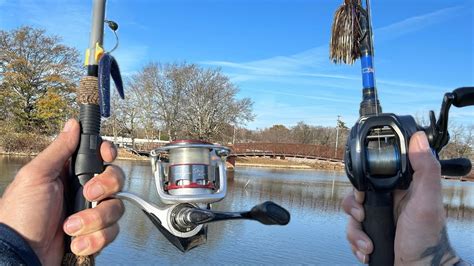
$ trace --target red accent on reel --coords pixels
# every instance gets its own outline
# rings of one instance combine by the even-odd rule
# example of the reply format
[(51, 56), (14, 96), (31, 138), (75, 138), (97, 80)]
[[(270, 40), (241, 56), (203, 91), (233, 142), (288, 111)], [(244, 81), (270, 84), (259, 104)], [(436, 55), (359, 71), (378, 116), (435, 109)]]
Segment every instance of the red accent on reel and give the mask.
[(185, 188), (196, 188), (213, 189), (214, 191), (215, 187), (212, 183), (208, 183), (207, 185), (203, 185), (195, 183), (189, 183), (191, 184), (183, 185), (170, 184), (165, 187), (165, 190), (171, 190)]

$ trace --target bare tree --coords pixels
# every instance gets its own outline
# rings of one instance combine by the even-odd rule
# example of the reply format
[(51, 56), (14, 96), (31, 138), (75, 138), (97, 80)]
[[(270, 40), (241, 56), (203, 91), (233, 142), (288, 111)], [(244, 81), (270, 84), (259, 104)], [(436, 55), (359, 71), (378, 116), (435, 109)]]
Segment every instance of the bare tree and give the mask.
[(143, 124), (149, 132), (155, 131), (159, 127), (158, 123), (162, 123), (170, 139), (175, 139), (180, 128), (180, 117), (182, 113), (182, 106), (185, 91), (189, 81), (185, 78), (190, 75), (186, 73), (194, 71), (195, 65), (186, 65), (170, 64), (162, 65), (152, 62), (144, 67), (139, 73), (132, 77), (130, 84), (131, 90), (140, 95), (137, 99), (139, 104), (142, 108), (142, 112)]
[(310, 126), (306, 124), (302, 121), (301, 121), (297, 123), (297, 125), (291, 128), (291, 132), (293, 139), (296, 143), (306, 144), (310, 144), (314, 142), (314, 131)]
[(248, 98), (237, 100), (236, 96), (238, 89), (229, 79), (220, 72), (220, 70), (208, 69), (207, 70), (195, 67), (187, 78), (189, 86), (186, 89), (186, 94), (184, 100), (182, 119), (185, 131), (190, 137), (201, 139), (212, 139), (216, 138), (226, 125), (230, 124), (235, 126), (252, 120), (254, 116), (251, 111), (252, 105), (252, 101)]
[(474, 150), (474, 125), (467, 126), (460, 124), (450, 123), (449, 128), (450, 140), (448, 144), (444, 148), (441, 153), (441, 157), (444, 158), (471, 157)]
[(251, 112), (252, 104), (250, 99), (246, 98), (239, 100), (235, 98), (238, 90), (219, 70), (203, 69), (193, 64), (166, 64), (150, 63), (130, 79), (128, 92), (134, 95), (132, 100), (139, 106), (139, 115), (133, 116), (140, 121), (141, 132), (145, 132), (146, 138), (154, 138), (162, 125), (166, 131), (170, 141), (179, 137), (187, 137), (211, 140), (222, 137), (227, 125), (238, 126), (254, 118)]

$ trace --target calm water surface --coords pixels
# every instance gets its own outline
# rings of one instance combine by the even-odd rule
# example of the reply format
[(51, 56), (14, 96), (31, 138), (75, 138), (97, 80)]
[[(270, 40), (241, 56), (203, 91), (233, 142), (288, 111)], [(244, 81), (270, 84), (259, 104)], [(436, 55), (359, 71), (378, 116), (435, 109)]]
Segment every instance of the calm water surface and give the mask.
[[(208, 243), (183, 254), (168, 242), (138, 208), (126, 202), (126, 211), (120, 222), (121, 232), (115, 241), (100, 253), (96, 260), (98, 265), (122, 264), (261, 264), (356, 264), (345, 237), (346, 217), (342, 212), (341, 200), (352, 188), (343, 173), (308, 170), (282, 170), (238, 167), (229, 180), (227, 197), (215, 206), (216, 210), (229, 211), (249, 210), (254, 205), (267, 200), (273, 200), (291, 211), (292, 219), (288, 226), (265, 226), (253, 221), (235, 221), (209, 224)], [(448, 212), (448, 230), (451, 241), (456, 251), (468, 261), (474, 261), (474, 183), (443, 181), (444, 202)], [(138, 194), (150, 201), (158, 201), (150, 165), (145, 162), (118, 161), (117, 164), (123, 168), (127, 177), (124, 189)], [(1, 193), (20, 167), (29, 160), (25, 158), (0, 157), (0, 191)]]

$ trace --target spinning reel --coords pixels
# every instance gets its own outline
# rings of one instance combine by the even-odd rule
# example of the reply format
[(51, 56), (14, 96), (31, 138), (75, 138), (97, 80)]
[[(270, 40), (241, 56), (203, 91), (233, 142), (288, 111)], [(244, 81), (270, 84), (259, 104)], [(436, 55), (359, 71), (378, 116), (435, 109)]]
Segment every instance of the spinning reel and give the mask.
[[(430, 111), (430, 125), (426, 127), (419, 126), (412, 116), (400, 116), (388, 113), (374, 114), (367, 111), (362, 104), (361, 116), (352, 129), (348, 138), (344, 159), (346, 172), (352, 184), (357, 190), (366, 192), (364, 206), (366, 217), (363, 223), (364, 229), (374, 243), (374, 251), (370, 256), (370, 265), (380, 265), (393, 264), (393, 242), (395, 234), (395, 228), (393, 218), (393, 200), (391, 192), (395, 189), (407, 189), (412, 179), (413, 170), (409, 161), (408, 154), (409, 140), (416, 131), (424, 131), (428, 139), (434, 155), (438, 159), (438, 154), (449, 141), (448, 126), (448, 116), (451, 105), (462, 107), (474, 105), (474, 87), (464, 87), (445, 94), (437, 122), (433, 111)], [(447, 160), (440, 160), (441, 170), (442, 175), (459, 176), (467, 175), (471, 170), (471, 160), (463, 158)]]
[(151, 158), (152, 170), (154, 174), (156, 187), (160, 201), (157, 205), (148, 202), (129, 192), (121, 192), (116, 194), (117, 198), (128, 200), (140, 207), (143, 211), (159, 230), (170, 242), (183, 252), (205, 243), (207, 239), (207, 223), (226, 220), (241, 219), (255, 220), (267, 225), (285, 225), (289, 223), (290, 215), (288, 211), (273, 202), (268, 201), (253, 207), (250, 211), (242, 212), (222, 212), (212, 211), (211, 204), (224, 199), (227, 187), (226, 166), (226, 158), (230, 151), (227, 147), (216, 145), (206, 142), (194, 140), (180, 140), (168, 144), (150, 152)]

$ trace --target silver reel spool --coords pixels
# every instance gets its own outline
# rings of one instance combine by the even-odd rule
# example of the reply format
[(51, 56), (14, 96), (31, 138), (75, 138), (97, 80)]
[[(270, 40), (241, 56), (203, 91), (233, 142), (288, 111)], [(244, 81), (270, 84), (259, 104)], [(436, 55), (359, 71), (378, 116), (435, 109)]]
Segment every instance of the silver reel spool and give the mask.
[(213, 203), (221, 200), (225, 197), (227, 188), (226, 167), (225, 160), (230, 151), (227, 147), (222, 146), (195, 140), (179, 140), (154, 150), (150, 152), (151, 158), (152, 170), (154, 174), (157, 191), (161, 201), (166, 204), (187, 203)]

